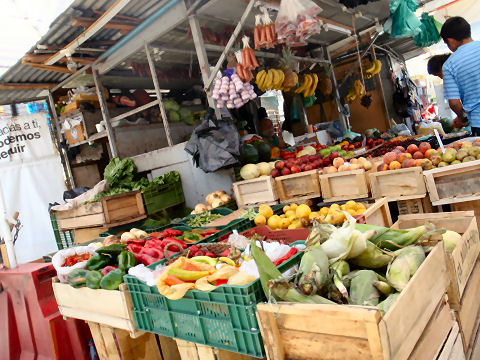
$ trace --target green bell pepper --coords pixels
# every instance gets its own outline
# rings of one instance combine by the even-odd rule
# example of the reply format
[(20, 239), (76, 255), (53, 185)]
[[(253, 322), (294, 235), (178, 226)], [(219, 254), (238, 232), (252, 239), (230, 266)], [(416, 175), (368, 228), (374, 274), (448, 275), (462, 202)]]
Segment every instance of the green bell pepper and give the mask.
[(88, 288), (95, 289), (99, 289), (100, 287), (100, 282), (104, 276), (98, 271), (93, 270), (88, 272), (86, 276), (86, 285)]
[(102, 289), (111, 290), (115, 290), (119, 288), (119, 287), (121, 283), (122, 285), (124, 272), (123, 271), (119, 269), (115, 269), (102, 278), (100, 282), (100, 286)]
[(99, 254), (109, 255), (115, 258), (123, 251), (126, 250), (126, 244), (111, 244), (111, 245), (99, 248), (95, 251)]
[(123, 251), (118, 255), (117, 260), (118, 264), (118, 268), (124, 271), (125, 272), (127, 272), (129, 268), (135, 266), (136, 264), (135, 255), (132, 253), (128, 251)]
[(86, 265), (87, 269), (92, 270), (100, 270), (102, 269), (110, 263), (111, 259), (111, 257), (107, 255), (102, 254), (98, 254), (94, 256), (93, 256), (88, 260)]
[(76, 269), (72, 271), (67, 275), (67, 283), (76, 288), (85, 286), (86, 282), (86, 276), (88, 271), (84, 269)]

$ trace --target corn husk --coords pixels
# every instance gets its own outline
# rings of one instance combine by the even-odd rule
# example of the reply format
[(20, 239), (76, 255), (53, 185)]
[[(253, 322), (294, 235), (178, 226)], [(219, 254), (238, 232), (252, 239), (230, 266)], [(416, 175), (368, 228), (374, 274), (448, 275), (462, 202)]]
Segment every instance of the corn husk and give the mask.
[(395, 302), (400, 294), (401, 293), (396, 293), (389, 295), (385, 300), (378, 304), (378, 308), (383, 317), (384, 316)]
[(379, 292), (373, 284), (377, 280), (377, 276), (375, 272), (371, 270), (359, 270), (356, 274), (351, 281), (350, 288), (350, 293), (349, 304), (355, 305), (370, 306), (377, 306), (379, 302)]
[(393, 287), (389, 284), (387, 282), (381, 281), (374, 281), (373, 284), (382, 294), (386, 296), (390, 295), (393, 291)]
[(350, 260), (350, 262), (358, 266), (370, 269), (375, 269), (387, 266), (393, 259), (395, 257), (390, 253), (382, 250), (370, 241), (367, 241), (367, 249), (358, 256)]
[(270, 290), (272, 295), (278, 300), (289, 302), (294, 302), (312, 304), (335, 304), (335, 303), (321, 296), (317, 295), (312, 295), (308, 296), (295, 289), (294, 286), (284, 279), (279, 280), (272, 280), (268, 282), (268, 286)]
[(306, 295), (314, 294), (321, 290), (330, 280), (329, 275), (329, 262), (327, 256), (320, 245), (307, 248), (301, 260), (299, 267), (299, 271), (301, 275), (298, 284), (299, 289)]
[(395, 252), (398, 258), (405, 258), (409, 266), (410, 272), (410, 276), (412, 277), (418, 269), (425, 259), (425, 252), (421, 246), (411, 246), (406, 248), (405, 248)]
[(343, 284), (342, 279), (344, 276), (350, 272), (350, 267), (348, 263), (344, 260), (340, 260), (332, 264), (330, 268), (333, 274), (333, 278), (334, 284), (336, 287), (340, 292), (344, 298), (348, 300), (348, 292), (345, 285)]
[(461, 238), (461, 235), (456, 232), (449, 230), (447, 230), (442, 236), (443, 238), (445, 250), (448, 252), (453, 252), (458, 242)]
[(409, 264), (406, 258), (398, 257), (390, 264), (387, 270), (387, 274), (386, 274), (388, 282), (398, 291), (402, 291), (406, 286), (411, 277)]

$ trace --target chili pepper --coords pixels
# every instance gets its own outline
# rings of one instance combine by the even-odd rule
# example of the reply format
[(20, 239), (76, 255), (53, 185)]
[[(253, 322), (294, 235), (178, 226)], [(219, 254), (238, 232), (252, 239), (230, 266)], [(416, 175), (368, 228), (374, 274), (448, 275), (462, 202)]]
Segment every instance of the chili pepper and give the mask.
[(101, 272), (93, 270), (92, 271), (88, 271), (85, 278), (86, 280), (86, 285), (88, 288), (95, 289), (99, 289), (100, 287), (100, 282), (103, 276)]
[(135, 244), (137, 245), (144, 246), (146, 242), (146, 239), (144, 238), (142, 239), (131, 239), (127, 241), (127, 246), (131, 244)]
[(149, 237), (152, 238), (160, 238), (162, 236), (162, 232), (153, 232), (149, 234)]
[(208, 229), (202, 232), (201, 235), (203, 235), (203, 237), (207, 237), (216, 233), (220, 231), (219, 230), (215, 228), (211, 228), (213, 229)]
[(117, 257), (118, 267), (122, 270), (126, 272), (127, 272), (129, 268), (134, 267), (136, 264), (136, 260), (134, 255), (130, 252), (126, 251), (122, 251)]
[(115, 269), (111, 271), (101, 279), (100, 283), (100, 287), (103, 289), (110, 290), (114, 290), (118, 289), (118, 288), (123, 281), (123, 276), (124, 274), (122, 270), (118, 269)]
[(214, 281), (212, 285), (218, 286), (223, 285), (228, 283), (228, 279), (218, 279)]
[(69, 267), (74, 265), (80, 262), (86, 261), (90, 259), (91, 258), (91, 254), (87, 253), (83, 254), (76, 254), (66, 257), (62, 267)]
[(173, 251), (181, 251), (180, 248), (186, 249), (187, 248), (187, 244), (184, 242), (180, 240), (173, 238), (170, 237), (163, 240), (162, 239), (161, 246), (163, 248), (165, 248), (165, 246), (171, 243), (173, 243), (177, 245), (178, 246), (173, 246), (169, 248)]
[(228, 257), (230, 253), (230, 249), (226, 249), (222, 252), (221, 257)]
[(217, 263), (216, 259), (206, 256), (196, 256), (191, 259), (194, 261), (205, 263), (213, 267), (217, 264)]
[(232, 266), (236, 266), (235, 261), (227, 257), (220, 257), (219, 256), (218, 261), (220, 261)]
[(194, 257), (199, 250), (198, 246), (197, 245), (193, 245), (189, 247), (187, 253), (187, 257), (190, 258)]
[(286, 261), (295, 255), (298, 251), (298, 249), (294, 247), (292, 247), (284, 256), (274, 261), (274, 265), (277, 266)]
[(165, 279), (165, 283), (169, 286), (171, 286), (185, 283), (185, 282), (176, 277), (172, 275), (167, 275), (167, 277)]
[(164, 230), (161, 237), (163, 238), (172, 237), (180, 236), (184, 233), (182, 231), (174, 229), (167, 229), (165, 230)]
[(159, 249), (163, 248), (162, 243), (163, 240), (157, 239), (153, 239), (148, 241), (147, 241), (145, 245), (143, 246), (146, 248), (155, 248)]
[(100, 254), (98, 254), (92, 257), (87, 261), (86, 268), (90, 270), (99, 270), (103, 268), (109, 264), (111, 260), (111, 256)]
[(217, 256), (212, 252), (206, 252), (205, 256), (211, 257), (212, 258), (216, 258)]
[(108, 274), (110, 272), (118, 268), (114, 266), (107, 266), (101, 270), (102, 275), (104, 276)]
[(168, 271), (168, 275), (171, 275), (175, 276), (181, 280), (186, 281), (192, 281), (197, 280), (203, 277), (210, 275), (210, 272), (206, 271), (190, 271), (177, 268), (170, 268)]

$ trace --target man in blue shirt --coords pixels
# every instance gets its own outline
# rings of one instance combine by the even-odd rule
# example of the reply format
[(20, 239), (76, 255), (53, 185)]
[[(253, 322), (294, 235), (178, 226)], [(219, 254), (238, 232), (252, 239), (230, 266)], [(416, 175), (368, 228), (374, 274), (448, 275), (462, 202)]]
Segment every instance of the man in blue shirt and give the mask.
[(444, 64), (442, 68), (444, 84), (444, 96), (449, 102), (450, 108), (457, 114), (457, 118), (453, 121), (452, 125), (459, 128), (465, 126), (469, 120), (472, 127), (472, 131), (476, 136), (480, 136), (480, 41), (474, 41), (471, 37), (471, 28), (467, 21), (460, 17), (452, 17), (447, 20), (442, 27), (440, 35), (449, 48), (453, 53)]

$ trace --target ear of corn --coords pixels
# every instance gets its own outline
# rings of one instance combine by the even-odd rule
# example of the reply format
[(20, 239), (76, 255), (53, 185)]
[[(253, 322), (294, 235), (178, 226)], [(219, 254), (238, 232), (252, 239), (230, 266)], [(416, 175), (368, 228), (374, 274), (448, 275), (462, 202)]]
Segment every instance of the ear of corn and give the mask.
[(410, 273), (410, 269), (408, 261), (404, 258), (396, 258), (389, 266), (387, 270), (387, 279), (390, 284), (398, 291), (402, 291), (406, 286), (411, 277)]
[(263, 290), (268, 299), (270, 295), (270, 291), (268, 287), (268, 281), (281, 278), (282, 276), (280, 272), (273, 263), (268, 257), (256, 244), (256, 239), (254, 238), (251, 242), (251, 253), (254, 259), (258, 269)]
[(331, 265), (331, 270), (333, 274), (333, 278), (334, 284), (336, 287), (340, 292), (344, 298), (348, 300), (348, 292), (345, 285), (343, 284), (342, 279), (344, 276), (350, 272), (350, 267), (348, 263), (344, 260), (340, 260)]
[(395, 302), (400, 294), (401, 293), (395, 293), (390, 295), (385, 299), (385, 300), (378, 304), (378, 306), (379, 310), (382, 315), (382, 316), (386, 314), (391, 307)]
[(367, 249), (358, 256), (350, 260), (354, 264), (366, 268), (371, 269), (375, 269), (387, 266), (391, 262), (394, 257), (393, 255), (387, 252), (380, 249), (376, 245), (369, 241), (367, 241)]
[(405, 258), (408, 264), (410, 272), (410, 276), (413, 276), (425, 259), (425, 252), (421, 246), (410, 246), (400, 250), (396, 252), (398, 258)]
[(374, 281), (373, 284), (382, 294), (386, 296), (390, 295), (393, 291), (393, 287), (386, 282), (382, 281)]
[(351, 281), (350, 288), (350, 294), (349, 303), (354, 305), (373, 306), (378, 305), (380, 296), (378, 291), (373, 284), (377, 280), (377, 276), (375, 272), (371, 270), (359, 270), (356, 274)]
[(327, 256), (319, 244), (307, 249), (300, 262), (299, 271), (301, 274), (298, 285), (302, 292), (307, 295), (314, 294), (322, 289), (329, 281), (329, 262)]

